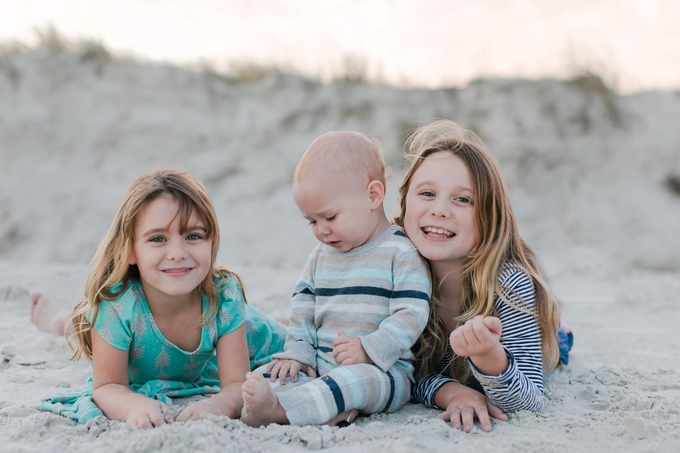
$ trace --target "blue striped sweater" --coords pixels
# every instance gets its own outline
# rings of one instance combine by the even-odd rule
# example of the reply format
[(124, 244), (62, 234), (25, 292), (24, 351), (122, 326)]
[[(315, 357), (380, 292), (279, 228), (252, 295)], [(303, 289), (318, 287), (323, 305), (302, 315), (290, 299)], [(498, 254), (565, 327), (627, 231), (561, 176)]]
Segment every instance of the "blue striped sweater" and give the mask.
[[(490, 401), (505, 412), (524, 410), (542, 412), (544, 406), (543, 371), (540, 328), (536, 320), (531, 314), (518, 310), (502, 301), (497, 295), (494, 300), (498, 318), (501, 320), (503, 329), (500, 341), (506, 352), (509, 359), (509, 368), (498, 376), (487, 376), (480, 373), (468, 359), (467, 364), (471, 367), (472, 375), (464, 384), (486, 394)], [(535, 293), (531, 277), (523, 269), (506, 264), (499, 277), (499, 282), (505, 296), (513, 305), (533, 310)], [(457, 382), (450, 375), (450, 367), (454, 353), (449, 345), (435, 373), (418, 380), (412, 390), (413, 401), (422, 403), (429, 407), (437, 407), (434, 403), (434, 398), (439, 389), (448, 382)]]
[(293, 359), (315, 368), (321, 376), (340, 365), (332, 355), (332, 343), (337, 338), (339, 328), (348, 335), (360, 337), (363, 348), (376, 365), (385, 372), (401, 359), (409, 369), (414, 358), (411, 348), (424, 329), (428, 320), (431, 286), (427, 264), (399, 226), (392, 226), (364, 245), (343, 253), (325, 244), (319, 244), (311, 254), (295, 289), (292, 300), (292, 311), (284, 353), (273, 355), (274, 359)]

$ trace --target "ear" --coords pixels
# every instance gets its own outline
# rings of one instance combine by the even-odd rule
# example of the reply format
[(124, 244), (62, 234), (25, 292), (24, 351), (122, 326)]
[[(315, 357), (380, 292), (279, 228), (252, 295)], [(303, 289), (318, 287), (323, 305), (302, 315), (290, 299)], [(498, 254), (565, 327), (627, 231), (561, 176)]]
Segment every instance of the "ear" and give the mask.
[(370, 201), (371, 208), (375, 209), (382, 205), (385, 195), (385, 187), (383, 183), (377, 180), (372, 180), (368, 185), (366, 190)]

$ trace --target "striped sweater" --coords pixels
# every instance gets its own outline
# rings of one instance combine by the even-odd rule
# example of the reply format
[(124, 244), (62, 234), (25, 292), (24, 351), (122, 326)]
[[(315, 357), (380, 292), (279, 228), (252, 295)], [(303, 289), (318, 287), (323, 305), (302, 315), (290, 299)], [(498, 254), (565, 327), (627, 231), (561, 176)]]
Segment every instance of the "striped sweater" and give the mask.
[(337, 338), (339, 328), (348, 335), (359, 337), (366, 353), (379, 368), (386, 371), (401, 359), (409, 369), (414, 358), (411, 348), (425, 327), (428, 319), (431, 287), (427, 265), (399, 226), (392, 226), (364, 245), (343, 253), (325, 244), (319, 244), (311, 254), (295, 289), (292, 300), (292, 311), (284, 353), (273, 355), (274, 359), (292, 359), (314, 367), (321, 376), (340, 365), (332, 355), (332, 343)]
[[(497, 295), (494, 300), (498, 318), (501, 320), (503, 329), (500, 341), (506, 351), (509, 361), (509, 368), (498, 376), (487, 376), (480, 373), (468, 359), (467, 363), (471, 367), (472, 375), (464, 384), (486, 394), (490, 401), (505, 412), (524, 410), (543, 412), (544, 403), (541, 334), (537, 321), (528, 313), (518, 310), (504, 302)], [(499, 276), (500, 285), (506, 297), (513, 305), (533, 309), (534, 305), (534, 289), (531, 277), (521, 268), (506, 265)], [(450, 344), (435, 373), (418, 380), (412, 390), (413, 401), (422, 403), (429, 407), (437, 407), (434, 403), (434, 396), (443, 385), (449, 382), (456, 382), (450, 375), (449, 367), (454, 355)]]

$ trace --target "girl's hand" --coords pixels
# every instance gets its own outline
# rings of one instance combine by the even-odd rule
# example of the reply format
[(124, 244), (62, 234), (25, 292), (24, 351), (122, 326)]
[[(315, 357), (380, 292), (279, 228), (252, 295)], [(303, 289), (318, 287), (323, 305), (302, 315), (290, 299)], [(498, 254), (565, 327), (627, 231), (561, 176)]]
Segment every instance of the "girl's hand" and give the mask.
[(284, 359), (282, 360), (274, 359), (267, 365), (267, 372), (271, 373), (270, 381), (274, 382), (278, 377), (281, 385), (285, 384), (286, 377), (290, 375), (291, 381), (295, 382), (297, 378), (297, 373), (301, 371), (309, 376), (314, 378), (318, 377), (315, 369), (307, 365), (292, 359)]
[(332, 343), (333, 349), (333, 355), (338, 362), (343, 365), (362, 363), (375, 364), (366, 353), (362, 345), (359, 337), (349, 336), (339, 329), (338, 336)]
[(149, 399), (145, 404), (136, 404), (131, 407), (125, 420), (127, 425), (134, 429), (147, 429), (161, 426), (167, 423), (169, 424), (175, 421), (174, 415), (168, 406), (158, 401)]
[(189, 420), (199, 420), (203, 414), (224, 415), (221, 409), (219, 408), (208, 399), (190, 403), (176, 417), (175, 421), (182, 422)]
[(471, 431), (475, 418), (478, 419), (483, 430), (488, 433), (491, 429), (491, 425), (490, 416), (499, 420), (507, 421), (508, 417), (503, 411), (489, 401), (487, 397), (481, 393), (475, 390), (456, 382), (457, 383), (448, 383), (443, 386), (435, 397), (435, 399), (444, 399), (449, 401), (444, 407), (437, 402), (438, 406), (447, 408), (444, 412), (437, 417), (449, 422), (453, 428), (460, 429), (467, 433)]
[(499, 375), (509, 367), (509, 361), (506, 353), (500, 342), (500, 338), (502, 331), (502, 324), (499, 318), (489, 316), (485, 317), (478, 315), (453, 331), (450, 336), (450, 343), (453, 350), (458, 356), (469, 358), (481, 373), (489, 375)]

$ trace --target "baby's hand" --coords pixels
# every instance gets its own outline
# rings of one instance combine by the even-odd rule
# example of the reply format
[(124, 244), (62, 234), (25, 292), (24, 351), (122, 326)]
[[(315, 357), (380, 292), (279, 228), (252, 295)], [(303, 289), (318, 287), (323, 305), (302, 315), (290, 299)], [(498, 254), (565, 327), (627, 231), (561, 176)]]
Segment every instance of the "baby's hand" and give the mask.
[(333, 343), (333, 355), (338, 362), (343, 365), (362, 363), (375, 364), (366, 353), (362, 345), (359, 337), (349, 336), (339, 329), (338, 336)]
[(147, 429), (160, 426), (167, 423), (173, 423), (175, 418), (170, 407), (156, 400), (150, 400), (142, 405), (136, 405), (129, 410), (126, 420), (127, 425), (135, 429)]
[(502, 323), (498, 318), (490, 316), (486, 317), (478, 315), (453, 331), (450, 336), (450, 343), (453, 350), (458, 356), (467, 357), (481, 356), (488, 353), (500, 344), (500, 336), (502, 332)]
[(182, 422), (189, 420), (199, 420), (203, 414), (224, 415), (220, 409), (209, 400), (204, 400), (193, 402), (186, 406), (176, 417), (175, 421)]
[(282, 360), (274, 359), (267, 365), (267, 372), (271, 373), (270, 381), (274, 382), (278, 377), (281, 385), (285, 385), (286, 376), (290, 375), (291, 381), (295, 382), (297, 378), (297, 373), (301, 371), (309, 376), (314, 378), (318, 377), (315, 369), (298, 361), (291, 359), (284, 359)]

